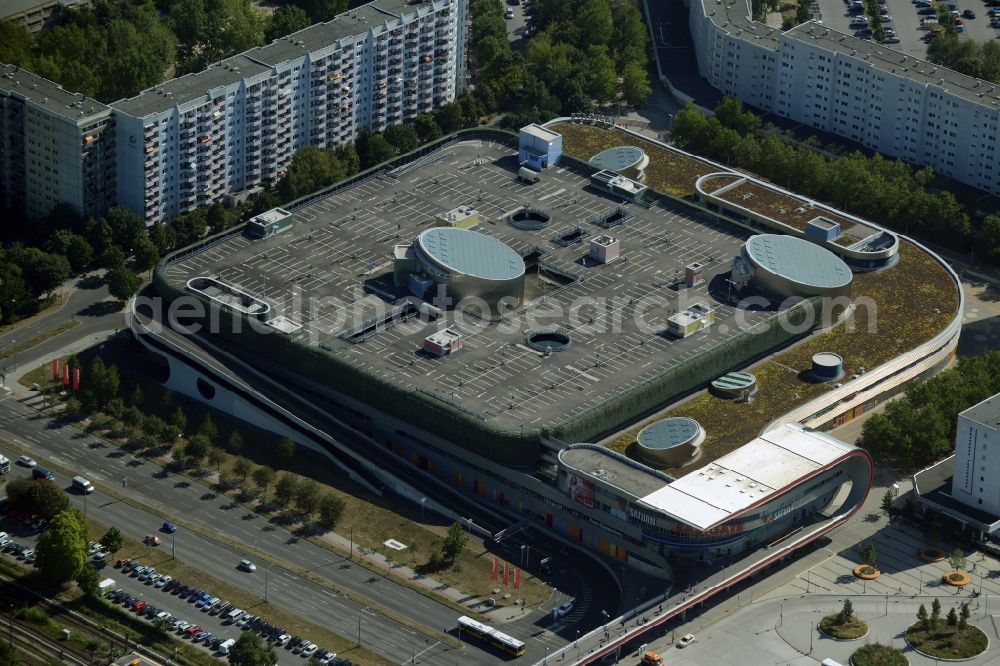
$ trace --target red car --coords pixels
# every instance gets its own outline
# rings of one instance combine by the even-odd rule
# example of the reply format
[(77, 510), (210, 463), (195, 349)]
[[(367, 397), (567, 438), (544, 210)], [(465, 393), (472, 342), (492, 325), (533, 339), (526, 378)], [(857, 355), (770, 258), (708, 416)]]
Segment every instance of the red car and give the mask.
[(202, 627), (197, 625), (192, 625), (185, 630), (185, 635), (189, 638), (193, 637), (196, 634), (205, 630)]
[(132, 606), (132, 611), (136, 612), (140, 612), (150, 604), (147, 600), (137, 600)]
[(159, 546), (161, 543), (161, 539), (151, 534), (147, 534), (144, 540), (144, 544), (151, 546)]
[(127, 565), (131, 562), (131, 558), (124, 558), (117, 560), (114, 566), (117, 568), (121, 568)]

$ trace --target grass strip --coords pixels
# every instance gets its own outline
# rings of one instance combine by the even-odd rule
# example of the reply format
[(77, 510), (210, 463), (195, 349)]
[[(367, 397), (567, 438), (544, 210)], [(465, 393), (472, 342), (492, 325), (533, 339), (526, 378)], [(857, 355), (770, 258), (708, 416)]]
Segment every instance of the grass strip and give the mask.
[(34, 336), (21, 342), (6, 346), (0, 353), (0, 359), (8, 358), (14, 355), (38, 345), (47, 340), (76, 327), (80, 322), (75, 319), (71, 319), (49, 328)]

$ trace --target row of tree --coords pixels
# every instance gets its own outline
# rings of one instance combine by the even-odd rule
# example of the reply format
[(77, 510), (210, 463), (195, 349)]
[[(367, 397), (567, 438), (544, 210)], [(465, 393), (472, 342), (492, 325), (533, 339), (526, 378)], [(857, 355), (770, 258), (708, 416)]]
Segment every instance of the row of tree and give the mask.
[(91, 7), (73, 8), (63, 11), (58, 24), (33, 36), (17, 23), (0, 20), (0, 61), (22, 66), (69, 89), (105, 102), (133, 96), (140, 91), (161, 83), (172, 67), (179, 74), (201, 71), (209, 64), (307, 27), (313, 22), (326, 21), (347, 9), (347, 0), (302, 0), (282, 6), (270, 17), (248, 0), (178, 0), (156, 4), (151, 0), (116, 2), (100, 0)]
[(927, 49), (927, 57), (930, 61), (968, 75), (996, 83), (1000, 83), (1000, 42), (993, 40), (981, 43), (973, 40), (960, 40), (956, 30), (952, 28), (942, 32), (937, 38), (931, 41)]
[(540, 33), (530, 40), (525, 58), (513, 49), (508, 37), (503, 5), (495, 0), (472, 0), (470, 5), (473, 16), (470, 42), (472, 63), (477, 73), (477, 95), (489, 110), (506, 110), (510, 112), (503, 124), (513, 127), (549, 119), (557, 115), (591, 111), (595, 103), (604, 103), (616, 98), (619, 92), (628, 104), (640, 104), (647, 99), (651, 91), (648, 73), (648, 32), (637, 5), (633, 0), (617, 3), (606, 0), (535, 0), (533, 26)]
[(889, 402), (882, 413), (872, 415), (864, 424), (859, 444), (877, 456), (893, 459), (906, 466), (919, 467), (940, 459), (953, 452), (957, 417), (960, 412), (1000, 391), (1000, 352), (992, 351), (980, 356), (960, 359), (956, 367), (942, 372), (924, 382), (910, 384), (901, 398)]
[(857, 150), (841, 157), (834, 154), (835, 147), (825, 150), (815, 138), (800, 142), (786, 140), (775, 127), (763, 126), (758, 116), (744, 109), (742, 103), (732, 98), (725, 98), (710, 117), (690, 104), (676, 114), (672, 136), (676, 144), (730, 165), (750, 170), (782, 186), (898, 230), (949, 246), (964, 249), (973, 236), (968, 213), (951, 192), (930, 187), (935, 176), (930, 168), (917, 169), (901, 160), (888, 159), (878, 154), (869, 157)]

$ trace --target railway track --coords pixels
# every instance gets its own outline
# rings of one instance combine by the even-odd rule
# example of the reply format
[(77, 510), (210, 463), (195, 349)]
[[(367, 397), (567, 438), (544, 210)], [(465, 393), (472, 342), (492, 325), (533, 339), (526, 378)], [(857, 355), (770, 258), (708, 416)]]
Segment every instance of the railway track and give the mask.
[(22, 663), (43, 665), (53, 663), (59, 663), (80, 666), (88, 666), (91, 662), (88, 654), (78, 651), (72, 646), (50, 636), (28, 623), (4, 615), (0, 627), (0, 631), (6, 632), (0, 640), (9, 640), (20, 655)]

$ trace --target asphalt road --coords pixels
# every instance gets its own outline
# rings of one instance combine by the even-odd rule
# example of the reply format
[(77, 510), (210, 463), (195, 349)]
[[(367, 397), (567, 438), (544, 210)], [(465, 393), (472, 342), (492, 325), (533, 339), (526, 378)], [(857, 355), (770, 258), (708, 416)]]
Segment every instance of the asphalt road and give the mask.
[(25, 363), (58, 349), (73, 341), (83, 339), (95, 332), (124, 327), (121, 306), (109, 296), (106, 286), (99, 277), (76, 278), (64, 284), (63, 289), (68, 294), (63, 305), (24, 325), (4, 328), (0, 333), (0, 349), (26, 341), (70, 319), (75, 319), (80, 322), (77, 326), (51, 338), (30, 349), (0, 361), (3, 373), (15, 371), (20, 363)]
[[(182, 477), (164, 474), (161, 468), (108, 446), (80, 431), (39, 416), (14, 399), (0, 399), (0, 424), (6, 437), (32, 451), (38, 460), (50, 460), (88, 478), (100, 487), (101, 483), (120, 485), (122, 479), (128, 479), (128, 493), (138, 501), (198, 525), (269, 552), (312, 573), (437, 630), (454, 627), (457, 611), (333, 554), (259, 518), (244, 520), (245, 512), (225, 498), (207, 498), (207, 489)], [(452, 663), (457, 657), (468, 663), (491, 663), (496, 657), (471, 645), (458, 651), (432, 640), (426, 644), (426, 636), (379, 614), (365, 606), (277, 567), (270, 569), (268, 584), (268, 603), (274, 603), (345, 636), (357, 635), (358, 618), (362, 618), (362, 643), (400, 664), (423, 650), (422, 663)], [(227, 582), (263, 596), (263, 570), (249, 576), (234, 568), (246, 553), (191, 531), (179, 530), (176, 537), (176, 556)], [(101, 522), (118, 526), (127, 536), (139, 540), (162, 524), (161, 518), (97, 491), (88, 497), (71, 493), (73, 503)], [(27, 475), (28, 470), (15, 464), (12, 476)], [(56, 482), (69, 487), (69, 477), (57, 473)], [(14, 451), (0, 449), (6, 456), (16, 458)], [(159, 558), (170, 556), (161, 546)]]

